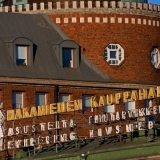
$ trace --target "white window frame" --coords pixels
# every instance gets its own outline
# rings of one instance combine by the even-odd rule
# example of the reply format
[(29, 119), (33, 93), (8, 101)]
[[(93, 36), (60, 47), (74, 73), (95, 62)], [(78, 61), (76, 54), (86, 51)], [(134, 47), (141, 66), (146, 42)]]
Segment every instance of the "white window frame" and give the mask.
[[(62, 48), (62, 62), (63, 68), (74, 68), (74, 57), (75, 49), (73, 48)], [(71, 55), (70, 66), (65, 66), (64, 63), (64, 54), (63, 50), (65, 50), (66, 49), (71, 50)], [(67, 60), (67, 59), (66, 58), (66, 60)], [(68, 60), (69, 62), (69, 59)]]
[[(29, 46), (25, 45), (16, 45), (16, 64), (19, 65), (27, 66), (28, 64), (28, 56), (29, 52), (28, 54), (29, 50)], [(21, 55), (21, 53), (19, 53), (19, 49), (20, 51), (21, 49), (25, 50), (25, 54), (24, 52), (25, 55)], [(24, 60), (25, 63), (18, 63), (17, 60), (21, 60), (20, 59)], [(20, 57), (26, 57), (24, 58), (18, 58)]]
[(104, 106), (104, 112), (109, 113), (114, 113), (115, 111), (115, 105), (113, 104), (114, 105), (110, 105)]
[[(130, 97), (128, 100), (127, 98), (127, 102), (125, 104), (125, 111), (129, 111), (132, 110), (136, 108), (135, 101), (131, 101)], [(129, 110), (129, 108), (130, 108), (130, 109)]]
[[(119, 65), (124, 59), (124, 49), (118, 44), (109, 44), (104, 50), (104, 57), (107, 62), (111, 65)], [(117, 57), (113, 58), (111, 56), (111, 52), (115, 52), (115, 56)]]
[[(59, 96), (59, 101), (62, 102), (67, 102), (71, 100), (71, 94), (63, 93), (62, 92)], [(63, 101), (61, 100), (63, 96), (67, 96), (68, 98), (68, 100), (67, 101)]]
[(145, 99), (144, 102), (144, 108), (147, 108), (152, 107), (152, 103), (153, 103), (151, 99)]
[[(93, 108), (91, 108), (91, 102), (90, 102), (90, 106), (86, 106), (84, 105), (84, 100), (86, 100), (87, 99), (88, 101), (91, 101), (91, 98), (93, 95), (87, 95), (87, 94), (82, 95), (82, 108), (84, 112), (93, 112)], [(87, 110), (87, 109), (89, 109)], [(84, 106), (85, 106), (85, 107)]]
[[(41, 92), (36, 92), (36, 107), (44, 105), (48, 104), (47, 103), (47, 93)], [(37, 96), (41, 94), (43, 94), (45, 97), (44, 96), (45, 100), (45, 104), (39, 104), (38, 106), (37, 101)]]
[[(12, 107), (13, 109), (18, 108), (23, 108), (24, 95), (23, 92), (17, 91), (13, 91), (12, 94)], [(21, 94), (21, 98), (22, 96), (21, 101), (22, 102), (18, 103), (14, 102), (18, 100), (16, 99), (14, 99), (16, 95), (14, 94)], [(16, 104), (16, 107), (14, 107), (14, 104)]]
[(150, 56), (151, 62), (154, 67), (155, 68), (160, 69), (160, 53), (157, 47), (153, 47), (150, 52)]

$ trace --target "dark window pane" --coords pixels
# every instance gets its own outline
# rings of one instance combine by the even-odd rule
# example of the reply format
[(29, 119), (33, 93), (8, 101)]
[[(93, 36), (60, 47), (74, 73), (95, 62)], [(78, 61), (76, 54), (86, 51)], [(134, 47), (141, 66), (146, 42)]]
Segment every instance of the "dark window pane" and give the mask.
[(115, 49), (115, 45), (112, 45), (112, 49)]
[(72, 67), (72, 57), (73, 59), (72, 54), (72, 50), (74, 49), (67, 48), (63, 48), (62, 51), (63, 67)]
[(112, 59), (112, 64), (116, 64), (114, 59), (113, 61)]
[(109, 45), (108, 48), (111, 49), (111, 45)]
[(116, 58), (116, 51), (110, 51), (110, 58)]
[(26, 59), (16, 59), (16, 64), (19, 65), (26, 65)]

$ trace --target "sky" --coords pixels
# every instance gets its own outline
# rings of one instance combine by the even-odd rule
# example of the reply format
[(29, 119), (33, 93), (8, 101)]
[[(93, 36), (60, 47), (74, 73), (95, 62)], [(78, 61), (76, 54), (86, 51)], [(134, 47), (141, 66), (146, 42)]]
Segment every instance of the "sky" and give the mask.
[(148, 0), (148, 3), (160, 5), (160, 0)]

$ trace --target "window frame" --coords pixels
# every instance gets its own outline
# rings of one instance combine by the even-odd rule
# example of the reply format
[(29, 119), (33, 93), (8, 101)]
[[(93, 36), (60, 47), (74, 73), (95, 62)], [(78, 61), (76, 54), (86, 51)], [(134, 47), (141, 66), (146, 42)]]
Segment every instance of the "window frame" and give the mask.
[[(12, 91), (12, 107), (13, 109), (24, 108), (24, 92), (20, 91)], [(14, 101), (13, 100), (15, 96), (16, 95), (13, 95), (17, 93), (21, 93), (21, 104), (20, 102), (21, 107), (14, 107), (14, 104), (20, 104), (18, 103), (13, 103)], [(17, 99), (16, 100), (17, 102)]]
[[(59, 102), (66, 102), (71, 101), (72, 95), (73, 94), (67, 93), (60, 93), (59, 96)], [(61, 96), (68, 96), (68, 101), (61, 101)]]
[[(93, 112), (93, 108), (91, 108), (91, 100), (90, 102), (90, 106), (85, 106), (85, 109), (84, 106), (84, 97), (91, 97), (90, 98), (90, 100), (92, 96), (95, 96), (93, 95), (87, 94), (83, 94), (82, 97), (82, 108), (83, 112)], [(87, 99), (88, 99), (89, 98), (87, 98)], [(86, 107), (87, 107), (87, 108), (86, 109)]]
[[(45, 92), (36, 92), (36, 107), (44, 105), (47, 105), (47, 93)], [(41, 94), (45, 95), (45, 104), (40, 105), (38, 104), (37, 106), (37, 95), (40, 95)]]
[[(134, 109), (136, 109), (136, 102), (135, 101), (131, 101), (131, 100), (132, 99), (128, 98), (126, 103), (125, 103), (125, 111), (127, 112)], [(127, 104), (129, 107), (129, 104), (131, 105), (135, 105), (133, 106), (135, 107), (129, 110), (128, 108), (130, 108), (126, 106)]]
[[(150, 61), (153, 67), (157, 69), (160, 69), (160, 53), (158, 49), (158, 47), (152, 47), (152, 49), (150, 51)], [(154, 58), (153, 60), (153, 56), (154, 54)]]
[[(27, 45), (16, 45), (16, 59), (16, 63), (19, 67), (19, 65), (22, 66), (27, 66), (28, 64), (28, 56), (29, 52), (28, 54), (29, 50), (29, 46)], [(19, 47), (25, 47), (26, 51), (25, 55), (26, 59), (25, 58), (26, 63), (25, 64), (21, 63), (17, 63), (18, 58), (17, 57), (19, 53), (17, 53), (18, 52), (17, 48)], [(20, 60), (20, 59), (19, 58), (19, 60)]]
[(9, 53), (13, 60), (15, 64), (15, 65), (19, 67), (23, 66), (25, 65), (17, 65), (16, 60), (16, 46), (28, 46), (28, 50), (27, 65), (25, 66), (29, 66), (28, 67), (33, 65), (33, 61), (35, 57), (36, 51), (33, 51), (33, 46), (36, 46), (31, 40), (25, 37), (17, 37), (15, 38), (7, 39), (5, 42), (7, 48)]
[[(115, 113), (115, 105), (114, 104), (110, 105), (104, 106), (104, 112), (107, 113)], [(111, 107), (109, 108), (113, 107), (112, 108), (114, 111), (109, 112), (105, 110), (107, 110), (107, 108)]]
[[(109, 65), (114, 65), (116, 66), (121, 64), (124, 60), (124, 49), (118, 44), (109, 44), (108, 46), (104, 48), (104, 58)], [(112, 52), (115, 52), (115, 57), (114, 59), (111, 55)]]
[(55, 53), (57, 60), (62, 68), (65, 69), (70, 69), (69, 67), (63, 67), (63, 55), (62, 57), (63, 48), (67, 48), (74, 49), (73, 62), (73, 67), (71, 69), (75, 69), (79, 68), (81, 58), (80, 47), (77, 43), (71, 40), (64, 40), (60, 42), (59, 42), (56, 44), (54, 44), (52, 45), (54, 53)]
[[(62, 47), (62, 62), (63, 68), (74, 68), (74, 62), (75, 52), (75, 48), (72, 48)], [(71, 56), (71, 61), (70, 59), (71, 63), (70, 61), (71, 65), (69, 66), (65, 66), (64, 63), (64, 52), (63, 51), (64, 49), (71, 50), (71, 54), (70, 52)], [(68, 60), (69, 62), (69, 59)]]

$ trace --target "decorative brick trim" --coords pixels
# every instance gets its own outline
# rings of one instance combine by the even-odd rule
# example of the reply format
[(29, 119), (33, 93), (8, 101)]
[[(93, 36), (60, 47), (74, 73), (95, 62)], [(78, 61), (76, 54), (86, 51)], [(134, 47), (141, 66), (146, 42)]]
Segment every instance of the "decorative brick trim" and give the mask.
[[(84, 11), (89, 13), (93, 13), (93, 11), (99, 13), (117, 13), (130, 14), (145, 15), (149, 15), (157, 17), (160, 17), (160, 6), (158, 5), (149, 4), (145, 4), (133, 2), (119, 2), (111, 1), (109, 4), (108, 1), (103, 0), (103, 5), (101, 5), (100, 1), (96, 1), (95, 5), (91, 0), (85, 1), (79, 1), (79, 2), (72, 0), (74, 1), (65, 1), (65, 3), (61, 2), (57, 1), (58, 2), (49, 2), (46, 4), (43, 3), (45, 2), (41, 2), (40, 5), (40, 7), (36, 7), (40, 4), (35, 3), (31, 4), (26, 4), (25, 8), (24, 5), (20, 5), (17, 7), (13, 6), (9, 7), (10, 6), (0, 7), (0, 12), (23, 12), (28, 13), (26, 12), (47, 13), (66, 13), (70, 12), (70, 13), (74, 12), (75, 13), (80, 12), (82, 13)], [(87, 7), (83, 4), (87, 3), (88, 4)], [(64, 5), (63, 9), (61, 3), (65, 4)], [(68, 5), (71, 4), (72, 2), (72, 5)]]
[(160, 22), (155, 20), (149, 19), (150, 20), (139, 18), (139, 17), (137, 18), (133, 17), (135, 18), (130, 17), (132, 18), (122, 17), (102, 17), (102, 18), (97, 16), (95, 17), (88, 16), (86, 19), (83, 17), (77, 17), (73, 16), (75, 17), (71, 17), (71, 21), (69, 22), (69, 18), (62, 18), (58, 17), (55, 19), (55, 23), (60, 24), (58, 23), (109, 23), (113, 24), (117, 23), (120, 24), (124, 23), (127, 24), (131, 23), (133, 26), (134, 24), (145, 25), (159, 27)]

